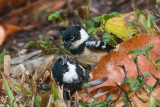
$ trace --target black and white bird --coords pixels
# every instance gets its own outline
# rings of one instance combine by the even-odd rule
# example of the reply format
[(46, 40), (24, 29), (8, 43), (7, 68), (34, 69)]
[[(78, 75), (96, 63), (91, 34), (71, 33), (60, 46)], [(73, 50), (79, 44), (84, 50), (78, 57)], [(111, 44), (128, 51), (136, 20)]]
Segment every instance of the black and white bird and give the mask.
[(70, 90), (70, 95), (71, 95), (77, 90), (81, 89), (84, 83), (86, 83), (88, 80), (90, 71), (85, 70), (81, 65), (78, 65), (76, 60), (70, 58), (66, 55), (64, 55), (60, 57), (55, 63), (53, 67), (53, 76), (57, 84), (61, 86), (63, 85), (64, 92), (63, 90), (64, 99), (68, 99), (70, 98), (68, 90), (69, 92)]
[(97, 64), (101, 57), (105, 55), (115, 47), (108, 45), (110, 44), (104, 43), (105, 42), (95, 40), (95, 37), (93, 40), (93, 36), (90, 36), (84, 29), (79, 26), (70, 26), (72, 27), (68, 27), (63, 33), (63, 43), (66, 49), (68, 49), (72, 55), (73, 56), (75, 57), (80, 64), (86, 66), (84, 65), (88, 65), (95, 66)]
[(73, 59), (66, 55), (62, 55), (64, 56), (60, 56), (60, 58), (56, 60), (55, 64), (54, 64), (52, 72), (53, 74), (53, 76), (57, 84), (61, 86), (63, 85), (63, 96), (65, 100), (66, 100), (70, 99), (70, 95), (71, 97), (73, 93), (77, 90), (82, 89), (82, 87), (84, 83), (88, 83), (90, 86), (91, 87), (101, 84), (107, 80), (109, 78), (104, 77), (90, 82), (88, 82), (88, 80), (90, 77), (90, 72), (92, 71), (84, 69), (81, 65), (79, 65), (75, 59)]

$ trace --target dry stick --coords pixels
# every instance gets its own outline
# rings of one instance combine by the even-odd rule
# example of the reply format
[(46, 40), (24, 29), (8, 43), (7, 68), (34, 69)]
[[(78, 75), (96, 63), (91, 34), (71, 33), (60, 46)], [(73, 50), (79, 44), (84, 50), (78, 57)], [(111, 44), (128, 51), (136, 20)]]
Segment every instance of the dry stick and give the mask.
[(157, 80), (155, 84), (152, 89), (153, 91), (159, 84), (160, 86), (160, 79), (158, 78), (150, 72), (153, 77)]
[(143, 89), (143, 85), (146, 83), (147, 79), (138, 89), (136, 89), (135, 93), (136, 97), (144, 103), (148, 102), (148, 100), (144, 100), (137, 95), (137, 91), (141, 89), (142, 87)]
[(124, 88), (119, 86), (121, 85), (119, 85), (116, 83), (115, 83), (117, 86), (118, 87), (121, 89), (127, 98), (127, 100), (128, 100), (130, 105), (132, 106), (130, 107), (133, 107), (128, 95), (127, 91), (124, 89), (122, 89)]
[[(144, 79), (144, 75), (143, 77), (141, 70), (140, 72), (140, 69), (138, 65), (137, 56), (134, 61), (134, 63), (135, 63), (138, 75), (137, 78), (138, 76), (139, 83), (141, 83), (140, 79), (141, 75)], [(147, 94), (148, 92), (144, 89), (146, 88), (142, 87), (142, 90), (146, 92)], [(146, 84), (145, 83), (145, 85), (146, 85)], [(142, 84), (142, 86), (143, 86), (143, 85)]]
[[(115, 105), (115, 101), (116, 103), (119, 99), (123, 91), (122, 89), (124, 89), (125, 82), (127, 77), (126, 78), (127, 75), (126, 70), (124, 65), (120, 65), (118, 66), (122, 68), (125, 75), (124, 78), (124, 82), (122, 87), (121, 87), (116, 83), (114, 84), (118, 85), (121, 90), (121, 91), (118, 97), (117, 96), (117, 100), (116, 98), (111, 104), (114, 103)], [(131, 106), (133, 105), (131, 104), (130, 102)], [(128, 101), (130, 101), (129, 99)], [(124, 93), (125, 93), (125, 92), (124, 91)], [(129, 97), (128, 96), (128, 98), (129, 98)]]

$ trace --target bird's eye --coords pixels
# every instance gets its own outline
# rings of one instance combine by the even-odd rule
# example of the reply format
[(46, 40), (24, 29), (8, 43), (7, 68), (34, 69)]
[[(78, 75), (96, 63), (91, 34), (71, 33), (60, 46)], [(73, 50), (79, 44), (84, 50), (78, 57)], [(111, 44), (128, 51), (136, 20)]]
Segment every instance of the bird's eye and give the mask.
[(71, 35), (70, 40), (74, 40), (74, 36), (72, 36)]

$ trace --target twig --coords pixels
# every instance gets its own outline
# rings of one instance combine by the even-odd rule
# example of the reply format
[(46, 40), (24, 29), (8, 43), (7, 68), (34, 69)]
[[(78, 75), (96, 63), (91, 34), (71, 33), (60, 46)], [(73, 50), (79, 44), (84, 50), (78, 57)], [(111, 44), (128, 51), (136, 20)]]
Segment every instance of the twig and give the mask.
[(124, 89), (122, 89), (124, 88), (119, 86), (121, 85), (119, 85), (116, 83), (115, 83), (117, 86), (118, 87), (122, 90), (126, 97), (128, 101), (131, 106), (132, 107), (133, 107), (128, 95), (127, 91)]
[(138, 75), (138, 79), (139, 81), (139, 77), (142, 76), (143, 76), (141, 71), (140, 70), (139, 65), (138, 67), (137, 56), (134, 61), (134, 63), (135, 63)]
[[(113, 104), (114, 103), (115, 105), (115, 101), (116, 103), (119, 99), (123, 91), (122, 89), (124, 89), (124, 87), (126, 80), (127, 76), (126, 78), (127, 73), (126, 75), (126, 70), (124, 65), (120, 65), (118, 66), (122, 68), (125, 75), (124, 78), (124, 82), (122, 87), (120, 88), (122, 88), (120, 93), (118, 97), (117, 96), (117, 100), (116, 98), (113, 102), (110, 103)], [(117, 83), (116, 84), (117, 86)]]

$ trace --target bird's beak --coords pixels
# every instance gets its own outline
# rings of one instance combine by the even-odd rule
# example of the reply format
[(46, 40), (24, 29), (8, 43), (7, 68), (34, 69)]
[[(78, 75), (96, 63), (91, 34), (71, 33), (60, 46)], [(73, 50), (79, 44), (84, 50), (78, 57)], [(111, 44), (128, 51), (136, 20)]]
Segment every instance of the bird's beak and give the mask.
[(70, 48), (72, 44), (71, 42), (66, 42), (64, 41), (63, 43), (64, 47), (68, 50), (70, 50)]
[(64, 64), (68, 62), (66, 61), (70, 60), (68, 59), (67, 55), (62, 55), (64, 56), (60, 56), (60, 57), (62, 60)]

